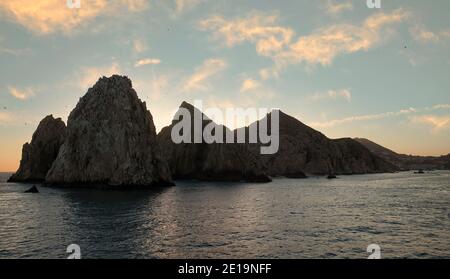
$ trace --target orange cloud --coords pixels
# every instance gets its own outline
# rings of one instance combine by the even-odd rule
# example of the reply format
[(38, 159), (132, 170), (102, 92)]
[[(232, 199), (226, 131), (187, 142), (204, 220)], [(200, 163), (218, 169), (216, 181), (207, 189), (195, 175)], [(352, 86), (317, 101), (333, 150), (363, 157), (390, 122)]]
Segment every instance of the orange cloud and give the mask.
[(265, 56), (270, 56), (275, 52), (279, 51), (285, 46), (289, 44), (294, 33), (292, 29), (276, 25), (277, 16), (257, 12), (253, 12), (243, 19), (238, 19), (228, 20), (221, 16), (213, 16), (204, 20), (200, 21), (199, 26), (201, 30), (207, 30), (212, 32), (215, 39), (224, 40), (226, 46), (231, 47), (245, 41), (249, 41), (255, 43), (258, 54)]
[(47, 34), (59, 31), (63, 32), (67, 34), (83, 24), (102, 14), (112, 14), (121, 13), (126, 9), (132, 12), (144, 10), (148, 7), (148, 2), (144, 0), (120, 0), (116, 1), (100, 0), (81, 0), (81, 8), (77, 9), (68, 9), (66, 1), (58, 0), (2, 0), (0, 3), (0, 12), (4, 13), (9, 19), (20, 24), (33, 32), (40, 34)]
[(450, 115), (443, 116), (429, 115), (422, 115), (420, 116), (412, 117), (411, 120), (415, 123), (421, 123), (426, 124), (432, 127), (433, 131), (437, 132), (438, 131), (445, 129), (450, 128)]
[(35, 95), (35, 93), (33, 89), (31, 88), (19, 89), (15, 87), (10, 86), (8, 88), (10, 92), (10, 95), (17, 99), (22, 100), (26, 100)]
[(325, 9), (328, 14), (330, 14), (335, 15), (347, 10), (352, 10), (354, 9), (353, 5), (351, 1), (344, 1), (340, 2), (329, 0), (326, 2)]
[(297, 63), (305, 62), (309, 64), (315, 64), (330, 65), (337, 55), (348, 53), (346, 54), (362, 51), (366, 51), (373, 47), (382, 41), (384, 28), (392, 24), (400, 22), (408, 18), (409, 13), (401, 9), (399, 9), (389, 14), (379, 13), (370, 17), (360, 26), (345, 24), (334, 25), (317, 30), (314, 34), (300, 37), (295, 43), (291, 44), (288, 50), (280, 53), (274, 58), (279, 66)]
[(250, 91), (258, 88), (262, 85), (259, 82), (253, 79), (245, 79), (242, 83), (242, 85), (240, 91), (243, 92)]
[(225, 61), (221, 59), (209, 59), (204, 61), (202, 65), (196, 68), (195, 72), (189, 77), (185, 80), (182, 86), (182, 91), (188, 92), (189, 91), (205, 91), (209, 89), (209, 85), (208, 80), (215, 75), (226, 68), (227, 65)]
[(149, 58), (144, 59), (139, 60), (135, 63), (135, 67), (138, 67), (146, 65), (156, 65), (161, 63), (161, 60), (159, 59)]
[(199, 29), (211, 32), (214, 39), (222, 40), (228, 48), (247, 41), (255, 44), (257, 54), (271, 58), (275, 64), (273, 68), (266, 68), (259, 71), (262, 79), (278, 76), (279, 71), (287, 65), (303, 63), (310, 65), (330, 65), (338, 55), (352, 53), (360, 51), (366, 51), (380, 43), (389, 33), (389, 25), (405, 21), (411, 14), (403, 9), (398, 9), (390, 13), (380, 12), (366, 19), (361, 25), (343, 24), (333, 25), (319, 29), (309, 35), (299, 37), (296, 41), (292, 41), (295, 32), (291, 29), (277, 24), (278, 16), (254, 12), (246, 17), (228, 20), (221, 16), (212, 16), (199, 22)]
[(413, 114), (425, 113), (429, 113), (433, 111), (450, 109), (450, 104), (438, 104), (431, 107), (417, 108), (412, 108), (403, 109), (398, 111), (390, 112), (385, 112), (377, 114), (360, 115), (354, 116), (350, 116), (345, 118), (337, 119), (330, 120), (322, 122), (314, 122), (310, 125), (316, 128), (327, 128), (354, 122), (357, 121), (366, 121), (382, 119), (393, 117), (410, 115), (410, 120), (415, 123), (425, 123), (433, 126), (437, 130), (438, 130), (450, 127), (450, 116), (435, 116), (431, 115), (411, 116)]
[(417, 25), (410, 29), (410, 33), (414, 39), (420, 42), (425, 43), (431, 42), (432, 43), (436, 43), (450, 39), (450, 31), (448, 30), (443, 30), (438, 32), (434, 32), (426, 29), (425, 27), (420, 25)]

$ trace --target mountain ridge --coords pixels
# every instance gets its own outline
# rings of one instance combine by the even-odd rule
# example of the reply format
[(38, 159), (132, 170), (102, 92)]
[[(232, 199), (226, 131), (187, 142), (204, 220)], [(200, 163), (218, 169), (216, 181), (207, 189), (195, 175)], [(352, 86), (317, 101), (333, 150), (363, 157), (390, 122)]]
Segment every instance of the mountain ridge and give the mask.
[[(283, 176), (297, 178), (305, 178), (309, 175), (350, 174), (356, 174), (386, 172), (392, 172), (398, 170), (395, 166), (372, 154), (369, 150), (359, 143), (349, 138), (337, 139), (330, 139), (320, 132), (308, 126), (297, 119), (277, 109), (279, 117), (279, 132), (280, 140), (278, 153), (272, 154), (260, 154), (261, 146), (265, 146), (261, 142), (249, 143), (249, 131), (251, 126), (258, 131), (260, 126), (271, 123), (271, 118), (274, 111), (245, 127), (238, 128), (231, 131), (235, 139), (238, 133), (245, 133), (246, 143), (220, 144), (213, 144), (216, 148), (209, 147), (211, 146), (192, 143), (184, 143), (177, 145), (170, 140), (169, 132), (178, 122), (173, 120), (171, 125), (164, 127), (158, 135), (159, 144), (165, 147), (166, 152), (165, 156), (171, 165), (175, 177), (193, 178), (203, 180), (208, 178), (203, 176), (202, 171), (209, 170), (214, 163), (204, 159), (216, 152), (221, 159), (223, 149), (234, 149), (239, 148), (239, 154), (238, 158), (242, 157), (251, 162), (252, 172), (268, 176)], [(222, 176), (221, 172), (226, 173), (232, 168), (234, 172), (236, 167), (242, 163), (232, 159), (229, 168), (222, 166), (216, 175), (208, 179), (214, 180)], [(180, 109), (184, 108), (205, 115), (192, 105), (185, 101), (180, 105)], [(203, 123), (202, 128), (213, 121), (208, 118)], [(226, 126), (214, 124), (218, 127), (230, 131)], [(245, 172), (235, 178), (245, 179)], [(180, 163), (185, 156), (189, 158), (186, 162)], [(267, 131), (271, 133), (271, 125), (267, 126)], [(205, 152), (209, 155), (205, 157), (199, 155)], [(198, 166), (193, 169), (192, 164)], [(199, 156), (204, 160), (199, 160)]]
[(383, 146), (368, 139), (364, 138), (354, 138), (354, 140), (358, 141), (366, 147), (373, 153), (397, 166), (402, 170), (409, 170), (432, 169), (450, 169), (450, 153), (446, 155), (436, 156), (425, 156), (411, 155), (401, 154), (394, 151)]

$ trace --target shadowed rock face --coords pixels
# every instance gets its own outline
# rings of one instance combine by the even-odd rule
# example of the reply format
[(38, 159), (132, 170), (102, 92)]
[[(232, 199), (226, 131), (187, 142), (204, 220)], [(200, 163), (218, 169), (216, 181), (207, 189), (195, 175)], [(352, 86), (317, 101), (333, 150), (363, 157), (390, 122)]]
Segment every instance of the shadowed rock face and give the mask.
[[(172, 172), (175, 178), (184, 179), (195, 179), (209, 181), (239, 181), (244, 180), (250, 182), (271, 182), (270, 178), (261, 171), (262, 167), (254, 154), (250, 153), (244, 144), (224, 144), (218, 143), (208, 144), (202, 141), (202, 143), (185, 143), (175, 144), (171, 138), (171, 134), (172, 128), (180, 121), (174, 120), (172, 124), (162, 129), (158, 136), (158, 140), (169, 163)], [(194, 127), (194, 111), (197, 111), (199, 116), (205, 118), (201, 112), (188, 103), (183, 102), (180, 108), (189, 111), (192, 117), (191, 122), (192, 136)], [(212, 120), (207, 119), (202, 121), (202, 131), (208, 124), (213, 123), (216, 129), (223, 129), (225, 135), (228, 128), (221, 125), (214, 124)], [(190, 142), (194, 142), (193, 136)]]
[(390, 172), (399, 171), (398, 167), (392, 164), (372, 153), (364, 146), (351, 138), (335, 139), (333, 141), (338, 147), (339, 152), (337, 155), (339, 160), (334, 162), (334, 168), (336, 169), (336, 173), (341, 174), (353, 174), (376, 173)]
[(156, 134), (152, 116), (146, 107), (146, 103), (139, 100), (130, 80), (126, 77), (115, 75), (109, 78), (103, 77), (83, 96), (68, 118), (67, 136), (52, 167), (46, 177), (46, 182), (52, 184), (97, 184), (115, 186), (133, 186), (166, 185), (171, 184), (171, 177), (168, 165), (161, 155), (160, 149), (156, 140)]
[(22, 151), (22, 157), (19, 168), (15, 174), (7, 181), (12, 182), (39, 182), (44, 180), (47, 173), (51, 167), (65, 138), (66, 131), (66, 127), (64, 123), (60, 118), (56, 119), (51, 115), (49, 115), (40, 122), (32, 137), (31, 143), (24, 143)]
[[(280, 111), (279, 114), (279, 133), (280, 135), (279, 150), (276, 154), (268, 155), (260, 155), (260, 159), (264, 167), (264, 171), (272, 176), (280, 175), (290, 177), (303, 173), (316, 175), (337, 174), (359, 174), (396, 171), (398, 168), (373, 154), (365, 147), (352, 139), (341, 139), (333, 140), (326, 137), (326, 136), (302, 123), (298, 120)], [(257, 153), (259, 148), (249, 144), (252, 153)], [(260, 120), (250, 125), (260, 125)], [(271, 113), (266, 122), (270, 124)]]
[[(280, 111), (279, 116), (279, 131), (280, 139), (278, 152), (274, 154), (261, 155), (261, 144), (222, 144), (190, 143), (174, 144), (171, 139), (171, 131), (177, 121), (162, 130), (157, 137), (164, 149), (164, 153), (168, 160), (175, 177), (180, 178), (216, 180), (237, 180), (242, 179), (251, 174), (256, 177), (267, 176), (284, 176), (294, 178), (306, 178), (305, 173), (317, 175), (336, 174), (358, 174), (382, 172), (391, 172), (397, 170), (395, 166), (374, 155), (366, 147), (351, 139), (345, 139), (331, 140), (319, 132), (305, 125), (296, 119)], [(248, 141), (249, 127), (244, 127), (233, 131), (234, 135), (244, 130)], [(198, 110), (191, 105), (184, 102), (180, 107), (191, 111)], [(271, 114), (268, 114), (266, 123), (269, 123), (268, 130), (271, 134)], [(262, 121), (257, 121), (250, 126), (256, 125), (258, 131)], [(207, 120), (203, 122), (203, 128), (212, 120)], [(226, 130), (226, 127), (218, 126)]]

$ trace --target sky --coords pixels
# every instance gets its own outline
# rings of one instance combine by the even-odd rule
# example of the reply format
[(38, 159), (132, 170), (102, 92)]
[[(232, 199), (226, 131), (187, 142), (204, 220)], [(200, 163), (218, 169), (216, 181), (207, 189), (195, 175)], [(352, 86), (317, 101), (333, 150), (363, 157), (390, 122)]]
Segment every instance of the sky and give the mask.
[(0, 0), (0, 171), (15, 171), (19, 164), (22, 145), (29, 141), (40, 120), (50, 113), (65, 120), (79, 99), (100, 77), (115, 74), (127, 75), (133, 82), (133, 86), (152, 114), (158, 131), (170, 123), (174, 112), (182, 101), (203, 100), (204, 106), (224, 108), (237, 107), (278, 108), (332, 138), (365, 137), (402, 154), (441, 155), (450, 153), (450, 13), (450, 0), (381, 0), (381, 8), (369, 8), (365, 0), (292, 0), (278, 1), (256, 0), (81, 0), (80, 8), (69, 8), (64, 0)]

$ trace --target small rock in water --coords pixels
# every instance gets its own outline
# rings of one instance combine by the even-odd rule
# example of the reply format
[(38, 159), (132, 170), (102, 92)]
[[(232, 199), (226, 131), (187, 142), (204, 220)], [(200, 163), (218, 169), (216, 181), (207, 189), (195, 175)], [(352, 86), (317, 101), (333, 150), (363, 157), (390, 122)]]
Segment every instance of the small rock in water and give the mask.
[(39, 193), (39, 192), (36, 186), (33, 185), (30, 189), (27, 190), (23, 193)]
[(327, 178), (330, 179), (335, 179), (338, 177), (336, 175), (332, 174), (330, 174), (330, 176), (329, 174)]

